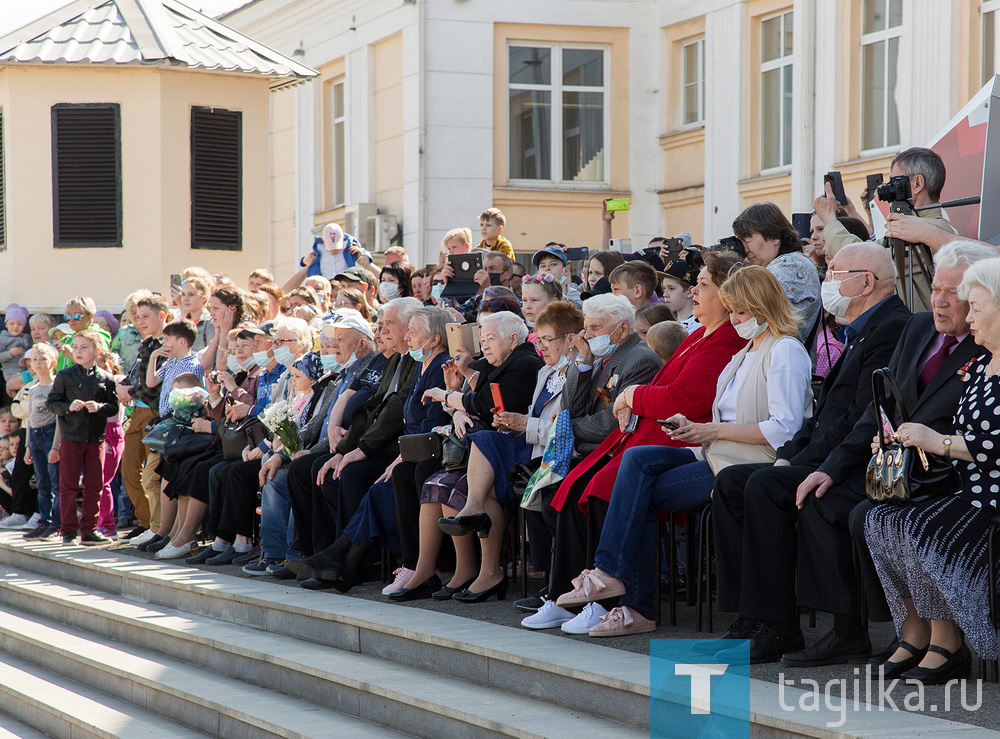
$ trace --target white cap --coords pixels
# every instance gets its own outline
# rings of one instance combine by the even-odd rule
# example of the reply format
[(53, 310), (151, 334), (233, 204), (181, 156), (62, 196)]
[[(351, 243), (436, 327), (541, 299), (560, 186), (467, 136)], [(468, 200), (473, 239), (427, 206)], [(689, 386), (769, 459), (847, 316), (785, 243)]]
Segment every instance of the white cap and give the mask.
[(49, 330), (49, 335), (52, 336), (57, 332), (61, 332), (65, 334), (73, 334), (74, 332), (68, 323), (61, 323), (56, 326), (50, 329)]
[(374, 340), (374, 331), (371, 323), (364, 319), (363, 315), (355, 309), (347, 308), (336, 308), (332, 313), (332, 321), (325, 324), (323, 328), (323, 333), (329, 336), (328, 332), (338, 328), (349, 328), (354, 329), (360, 332), (370, 340)]

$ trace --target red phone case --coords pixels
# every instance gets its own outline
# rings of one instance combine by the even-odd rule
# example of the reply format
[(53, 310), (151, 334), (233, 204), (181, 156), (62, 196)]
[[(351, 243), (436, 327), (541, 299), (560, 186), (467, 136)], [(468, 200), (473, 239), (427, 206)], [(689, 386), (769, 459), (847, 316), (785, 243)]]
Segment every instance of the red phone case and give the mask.
[(503, 412), (505, 411), (499, 385), (498, 383), (491, 383), (491, 389), (494, 406), (494, 412)]

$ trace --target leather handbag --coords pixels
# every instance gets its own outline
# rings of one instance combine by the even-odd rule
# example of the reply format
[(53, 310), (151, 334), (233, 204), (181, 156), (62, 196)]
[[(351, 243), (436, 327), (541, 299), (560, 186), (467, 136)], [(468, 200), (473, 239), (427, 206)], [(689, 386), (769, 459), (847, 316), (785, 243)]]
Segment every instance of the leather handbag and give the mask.
[(425, 433), (404, 435), (399, 438), (399, 444), (400, 456), (403, 462), (416, 463), (427, 460), (440, 460), (442, 456), (443, 438), (439, 433)]
[(142, 441), (150, 449), (161, 454), (169, 460), (176, 461), (202, 453), (212, 446), (216, 441), (216, 435), (196, 432), (187, 425), (172, 418), (168, 418), (158, 422), (151, 428), (147, 428), (147, 432)]
[(219, 436), (221, 440), (224, 461), (241, 461), (243, 451), (247, 446), (256, 447), (267, 437), (267, 429), (259, 418), (250, 416), (233, 422), (226, 421), (219, 426)]
[(878, 423), (879, 450), (871, 458), (866, 473), (866, 493), (873, 503), (912, 504), (955, 493), (961, 489), (961, 478), (951, 461), (943, 456), (927, 453), (915, 447), (905, 447), (894, 437), (887, 437), (886, 421), (889, 417), (885, 409), (886, 401), (891, 398), (895, 403), (898, 418), (904, 423), (909, 422), (909, 417), (896, 386), (887, 369), (875, 370), (872, 377), (874, 406)]

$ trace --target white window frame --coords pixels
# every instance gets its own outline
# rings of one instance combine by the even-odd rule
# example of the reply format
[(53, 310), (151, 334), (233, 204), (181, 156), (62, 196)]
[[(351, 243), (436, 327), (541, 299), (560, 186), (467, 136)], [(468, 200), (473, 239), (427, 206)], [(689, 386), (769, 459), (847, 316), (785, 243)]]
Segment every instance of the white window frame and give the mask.
[[(678, 107), (680, 114), (679, 129), (691, 129), (705, 126), (705, 37), (701, 36), (681, 42), (680, 99)], [(693, 84), (696, 88), (697, 120), (690, 122), (685, 122), (686, 114), (685, 103), (686, 99), (685, 90)], [(687, 58), (686, 49), (691, 46), (697, 46), (697, 68), (694, 82), (687, 82)]]
[[(330, 164), (330, 193), (331, 207), (336, 208), (344, 206), (348, 199), (349, 153), (346, 110), (347, 106), (347, 92), (346, 79), (342, 77), (332, 81), (329, 86), (330, 94), (329, 108), (331, 117), (330, 126), (330, 150), (329, 154)], [(342, 167), (344, 175), (343, 180), (343, 192), (337, 193), (337, 170), (338, 162)], [(342, 87), (343, 106), (339, 117), (336, 112), (337, 86)], [(343, 130), (343, 152), (337, 152), (337, 145), (336, 130), (339, 125)]]
[[(905, 20), (905, 15), (899, 25), (868, 33), (864, 33), (864, 0), (862, 4), (861, 31), (861, 64), (862, 76), (860, 88), (860, 120), (859, 139), (862, 155), (867, 156), (896, 150), (900, 146), (900, 142), (867, 149), (864, 148), (864, 128), (865, 124), (864, 115), (865, 86), (863, 57), (865, 46), (885, 41), (884, 52), (884, 63), (887, 73), (889, 65), (889, 39), (898, 38), (896, 69), (898, 82), (900, 75), (903, 56), (903, 28)], [(889, 103), (892, 96), (886, 83), (883, 101), (883, 118), (882, 123), (883, 139), (887, 138), (889, 117)], [(897, 107), (897, 119), (900, 128), (899, 133), (900, 141), (903, 140), (903, 125), (901, 113), (902, 105)], [(900, 8), (905, 14), (905, 3)], [(887, 0), (887, 6), (893, 0)]]
[[(611, 167), (611, 123), (609, 97), (609, 81), (611, 77), (611, 62), (610, 47), (606, 45), (582, 43), (541, 43), (533, 41), (508, 40), (505, 50), (506, 86), (505, 120), (506, 124), (506, 160), (508, 171), (508, 186), (517, 188), (542, 189), (599, 190), (609, 188)], [(563, 96), (565, 92), (603, 93), (604, 164), (604, 179), (600, 181), (582, 182), (562, 179), (563, 163)], [(511, 157), (510, 90), (533, 91), (548, 91), (550, 95), (550, 146), (551, 154), (549, 179), (515, 179), (509, 175)], [(509, 56), (511, 47), (540, 48), (549, 49), (551, 53), (550, 84), (511, 83), (509, 75)], [(603, 52), (603, 86), (586, 86), (562, 85), (563, 75), (562, 53), (564, 49), (599, 50)]]
[[(762, 17), (759, 22), (760, 47), (759, 52), (760, 65), (758, 87), (758, 104), (760, 108), (758, 154), (761, 175), (773, 174), (789, 170), (791, 166), (791, 161), (770, 167), (763, 167), (764, 108), (763, 101), (763, 79), (766, 72), (777, 70), (781, 72), (779, 76), (782, 94), (781, 99), (781, 109), (778, 117), (779, 125), (779, 147), (783, 152), (785, 136), (792, 137), (792, 131), (785, 131), (784, 110), (784, 66), (793, 67), (795, 42), (793, 36), (793, 51), (775, 59), (763, 62), (763, 23), (779, 17), (781, 26), (781, 51), (785, 52), (784, 46), (785, 32), (785, 16), (795, 12), (787, 8), (781, 11)], [(794, 80), (792, 93), (794, 97)]]
[[(983, 0), (980, 7), (981, 21), (980, 48), (981, 58), (986, 49), (984, 42), (987, 22), (993, 22), (993, 55), (992, 64), (993, 74), (1000, 72), (1000, 44), (997, 32), (1000, 28), (1000, 0)], [(982, 57), (980, 68), (981, 86), (989, 81), (983, 73), (983, 68), (986, 60)], [(988, 19), (987, 14), (992, 14)]]

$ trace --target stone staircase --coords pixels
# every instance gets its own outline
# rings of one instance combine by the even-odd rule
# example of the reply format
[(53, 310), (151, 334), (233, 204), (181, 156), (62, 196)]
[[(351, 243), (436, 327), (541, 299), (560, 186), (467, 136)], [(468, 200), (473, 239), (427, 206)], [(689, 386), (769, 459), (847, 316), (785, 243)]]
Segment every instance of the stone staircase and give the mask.
[(24, 541), (16, 534), (0, 534), (0, 708), (14, 719), (9, 728), (0, 714), (0, 725), (15, 736), (76, 736), (371, 737), (405, 734), (420, 736), (648, 736), (648, 658), (610, 648), (567, 640), (455, 616), (326, 593), (322, 594), (104, 551)]

